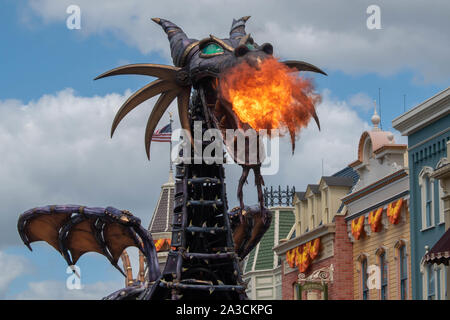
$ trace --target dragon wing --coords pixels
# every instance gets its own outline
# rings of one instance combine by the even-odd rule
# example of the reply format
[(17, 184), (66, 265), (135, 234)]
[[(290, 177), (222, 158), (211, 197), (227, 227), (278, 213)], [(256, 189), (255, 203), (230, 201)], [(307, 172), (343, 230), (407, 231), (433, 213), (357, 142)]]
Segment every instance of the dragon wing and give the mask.
[(113, 207), (101, 208), (86, 207), (74, 205), (58, 205), (35, 208), (27, 211), (20, 215), (18, 222), (18, 231), (25, 245), (32, 251), (30, 244), (37, 241), (45, 241), (59, 251), (70, 266), (75, 264), (84, 253), (91, 252), (96, 252), (103, 255), (125, 276), (125, 274), (118, 265), (118, 261), (121, 255), (128, 246), (136, 246), (144, 255), (148, 266), (149, 281), (155, 281), (160, 275), (156, 250), (150, 233), (140, 225), (140, 219), (125, 210), (119, 210)]

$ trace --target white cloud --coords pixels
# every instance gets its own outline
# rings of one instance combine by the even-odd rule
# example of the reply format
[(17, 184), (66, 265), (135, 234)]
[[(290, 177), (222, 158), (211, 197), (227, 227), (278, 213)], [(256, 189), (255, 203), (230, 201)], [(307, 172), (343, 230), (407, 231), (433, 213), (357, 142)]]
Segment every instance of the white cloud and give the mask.
[(348, 102), (349, 106), (360, 108), (365, 111), (373, 110), (374, 106), (374, 100), (365, 93), (363, 92), (359, 92), (349, 97)]
[[(51, 204), (77, 204), (91, 206), (114, 206), (121, 209), (127, 209), (142, 219), (142, 224), (147, 227), (159, 194), (159, 186), (168, 179), (168, 158), (156, 156), (168, 153), (169, 147), (168, 143), (152, 143), (151, 153), (155, 155), (151, 162), (147, 162), (144, 147), (145, 120), (149, 113), (149, 108), (154, 101), (148, 102), (133, 111), (120, 124), (113, 139), (109, 139), (109, 130), (115, 113), (131, 92), (124, 95), (110, 94), (103, 97), (77, 97), (72, 90), (68, 89), (53, 95), (45, 95), (38, 100), (24, 104), (17, 100), (0, 101), (0, 175), (2, 183), (0, 185), (0, 245), (5, 246), (20, 241), (15, 226), (19, 214), (33, 207)], [(168, 123), (168, 118), (164, 117), (159, 126)]]
[(29, 261), (25, 258), (21, 256), (9, 254), (0, 251), (0, 298), (4, 298), (7, 291), (10, 285), (15, 279), (31, 270), (29, 270), (30, 266)]
[(76, 289), (68, 290), (65, 282), (47, 280), (49, 281), (33, 282), (28, 283), (28, 288), (24, 291), (14, 296), (15, 299), (22, 300), (30, 300), (34, 299), (43, 300), (99, 300), (106, 296), (123, 287), (123, 283), (111, 282), (99, 282), (83, 285), (81, 289)]
[[(449, 1), (435, 1), (431, 4), (423, 1), (378, 1), (381, 11), (381, 30), (368, 30), (366, 26), (366, 9), (373, 2), (368, 0), (354, 3), (350, 6), (341, 1), (268, 1), (253, 0), (247, 1), (170, 1), (152, 2), (136, 0), (124, 1), (115, 0), (99, 1), (77, 0), (82, 12), (82, 30), (77, 32), (85, 36), (92, 34), (112, 33), (130, 45), (137, 47), (143, 52), (157, 51), (169, 59), (168, 43), (162, 30), (150, 21), (150, 17), (161, 17), (171, 20), (183, 28), (191, 38), (203, 38), (211, 33), (223, 37), (227, 36), (232, 19), (247, 15), (254, 16), (247, 24), (247, 30), (252, 33), (257, 42), (273, 42), (276, 54), (284, 58), (293, 58), (309, 61), (327, 70), (339, 70), (353, 74), (372, 72), (384, 75), (389, 75), (405, 69), (412, 69), (420, 81), (444, 83), (448, 81), (450, 66), (447, 62), (450, 55), (450, 45), (445, 31), (450, 29), (450, 21), (446, 15), (450, 8)], [(72, 0), (53, 1), (49, 0), (29, 1), (29, 9), (46, 23), (63, 22), (68, 16), (65, 10)], [(32, 21), (28, 16), (24, 21)], [(60, 23), (61, 27), (65, 27), (65, 23)]]

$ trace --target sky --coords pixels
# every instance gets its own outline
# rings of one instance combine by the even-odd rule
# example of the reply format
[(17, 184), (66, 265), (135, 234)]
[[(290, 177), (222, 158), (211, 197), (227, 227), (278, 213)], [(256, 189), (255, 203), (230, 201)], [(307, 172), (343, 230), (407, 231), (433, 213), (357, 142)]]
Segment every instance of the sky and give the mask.
[[(109, 136), (110, 126), (117, 110), (130, 94), (149, 82), (149, 77), (125, 76), (93, 81), (96, 76), (112, 68), (129, 63), (147, 63), (172, 64), (166, 34), (149, 18), (160, 17), (176, 23), (192, 38), (201, 39), (210, 34), (226, 38), (233, 18), (252, 15), (245, 28), (258, 43), (271, 42), (276, 58), (308, 61), (326, 71), (328, 76), (314, 76), (317, 91), (322, 94), (322, 103), (316, 107), (322, 130), (311, 124), (299, 134), (295, 155), (291, 155), (288, 139), (283, 139), (280, 148), (280, 168), (277, 174), (265, 177), (266, 186), (290, 185), (301, 191), (309, 184), (318, 182), (322, 173), (332, 175), (356, 159), (357, 145), (362, 132), (371, 128), (373, 101), (377, 100), (383, 130), (393, 131), (397, 143), (407, 143), (407, 139), (392, 129), (391, 120), (448, 87), (450, 78), (449, 1), (357, 1), (282, 1), (254, 0), (200, 1), (38, 0), (3, 0), (0, 5), (1, 42), (0, 59), (0, 261), (0, 280), (0, 299), (97, 299), (123, 287), (123, 278), (104, 257), (93, 253), (83, 256), (77, 264), (81, 269), (82, 290), (67, 290), (66, 264), (58, 252), (45, 243), (32, 243), (33, 253), (21, 243), (16, 227), (18, 214), (41, 205), (70, 203), (91, 206), (111, 206), (129, 210), (141, 218), (144, 226), (149, 224), (162, 184), (168, 180), (168, 143), (153, 143), (151, 153), (156, 155), (150, 162), (146, 159), (143, 138), (146, 118), (155, 100), (148, 101), (131, 113), (119, 126), (112, 140)], [(241, 171), (238, 166), (226, 166), (229, 207), (236, 204), (236, 186)], [(81, 16), (81, 29), (67, 29), (68, 8), (71, 4), (79, 5)], [(367, 8), (374, 3), (380, 7), (381, 29), (369, 29)], [(244, 190), (246, 204), (257, 203), (251, 176)], [(167, 114), (160, 122), (159, 128), (168, 123)], [(137, 252), (131, 249), (132, 262), (136, 262)], [(169, 109), (177, 114), (173, 104)]]

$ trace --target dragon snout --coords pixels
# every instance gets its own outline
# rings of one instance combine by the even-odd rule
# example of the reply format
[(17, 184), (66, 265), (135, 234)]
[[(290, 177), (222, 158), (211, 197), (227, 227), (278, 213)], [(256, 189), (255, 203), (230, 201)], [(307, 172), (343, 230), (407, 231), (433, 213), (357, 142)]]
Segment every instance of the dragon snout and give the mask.
[(234, 51), (235, 56), (237, 57), (239, 62), (245, 62), (252, 67), (258, 70), (260, 69), (260, 66), (264, 59), (272, 57), (273, 51), (273, 46), (268, 43), (264, 43), (264, 44), (255, 49), (252, 44), (251, 46), (244, 44), (239, 45)]

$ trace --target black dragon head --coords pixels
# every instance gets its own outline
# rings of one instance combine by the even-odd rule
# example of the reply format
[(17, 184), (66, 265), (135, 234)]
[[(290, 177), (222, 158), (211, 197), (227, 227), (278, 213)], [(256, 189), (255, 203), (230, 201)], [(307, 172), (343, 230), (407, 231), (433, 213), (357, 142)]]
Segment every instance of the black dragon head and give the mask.
[[(115, 75), (130, 74), (137, 74), (157, 77), (158, 79), (145, 86), (132, 95), (122, 106), (117, 113), (112, 125), (111, 137), (119, 123), (129, 112), (146, 100), (161, 94), (152, 111), (148, 120), (145, 136), (145, 147), (149, 160), (151, 139), (158, 122), (172, 101), (177, 97), (178, 103), (178, 109), (181, 125), (192, 138), (189, 114), (189, 103), (191, 88), (195, 89), (213, 126), (221, 130), (242, 128), (246, 129), (250, 127), (238, 119), (232, 108), (232, 104), (221, 94), (218, 87), (220, 77), (229, 69), (243, 62), (256, 69), (266, 58), (272, 58), (273, 48), (270, 43), (257, 44), (251, 36), (245, 32), (245, 24), (250, 16), (246, 16), (237, 20), (233, 19), (228, 39), (220, 39), (213, 35), (201, 40), (189, 38), (182, 29), (170, 21), (158, 18), (151, 19), (161, 26), (168, 37), (174, 66), (151, 64), (135, 64), (123, 66), (109, 71), (97, 77), (96, 79)], [(322, 70), (308, 63), (300, 61), (283, 61), (285, 65), (298, 71), (311, 71), (325, 74)], [(318, 125), (318, 119), (313, 108), (311, 112)]]

